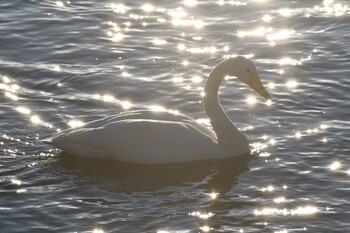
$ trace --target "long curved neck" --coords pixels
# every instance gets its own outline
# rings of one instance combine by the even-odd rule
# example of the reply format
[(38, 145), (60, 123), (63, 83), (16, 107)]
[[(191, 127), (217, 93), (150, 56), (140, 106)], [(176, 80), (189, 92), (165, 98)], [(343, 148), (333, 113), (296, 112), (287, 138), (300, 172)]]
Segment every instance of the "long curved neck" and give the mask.
[(230, 119), (226, 114), (223, 109), (220, 103), (218, 96), (219, 87), (221, 83), (227, 74), (229, 69), (231, 70), (233, 69), (232, 64), (227, 59), (217, 65), (210, 74), (208, 79), (205, 85), (204, 92), (205, 94), (203, 98), (204, 107), (207, 115), (214, 130), (216, 134), (218, 139), (218, 143), (222, 145), (226, 148), (230, 150), (235, 150), (242, 147), (242, 143), (246, 143), (247, 141), (246, 137), (238, 130)]

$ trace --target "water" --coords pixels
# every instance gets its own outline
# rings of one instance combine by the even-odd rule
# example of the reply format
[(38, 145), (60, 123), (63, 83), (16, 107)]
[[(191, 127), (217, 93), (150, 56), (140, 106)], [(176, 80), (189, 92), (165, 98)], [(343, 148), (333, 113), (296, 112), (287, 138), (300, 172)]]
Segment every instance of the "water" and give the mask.
[[(345, 0), (275, 1), (168, 1), (143, 3), (135, 1), (22, 1), (2, 0), (0, 4), (0, 76), (1, 147), (0, 174), (0, 232), (220, 232), (350, 232), (350, 204), (349, 117), (350, 101), (349, 89), (350, 81), (349, 3)], [(254, 158), (202, 162), (179, 165), (147, 166), (113, 163), (107, 161), (78, 159), (65, 155), (38, 140), (66, 128), (79, 126), (85, 122), (129, 109), (148, 108), (178, 111), (197, 119), (205, 119), (201, 98), (204, 82), (212, 67), (223, 59), (237, 54), (251, 57), (257, 65), (262, 81), (271, 93), (273, 100), (271, 105), (267, 104), (251, 90), (234, 79), (227, 79), (219, 95), (227, 113), (250, 138)]]

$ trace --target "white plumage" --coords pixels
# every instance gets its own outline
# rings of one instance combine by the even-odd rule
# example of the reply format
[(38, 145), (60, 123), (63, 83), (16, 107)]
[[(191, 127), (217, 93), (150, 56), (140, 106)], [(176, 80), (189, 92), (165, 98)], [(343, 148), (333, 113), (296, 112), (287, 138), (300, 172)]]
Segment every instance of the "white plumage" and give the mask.
[(90, 122), (78, 129), (68, 129), (44, 141), (70, 154), (83, 157), (104, 158), (112, 158), (118, 161), (146, 164), (180, 163), (201, 160), (226, 158), (241, 155), (249, 152), (249, 144), (246, 136), (237, 129), (222, 109), (217, 95), (220, 83), (226, 75), (235, 76), (252, 87), (260, 94), (266, 98), (271, 98), (259, 80), (255, 66), (250, 60), (243, 57), (238, 57), (225, 60), (216, 66), (210, 74), (205, 87), (203, 100), (205, 109), (213, 129), (207, 127), (193, 119), (184, 115), (165, 112), (156, 112), (148, 110), (132, 111)]

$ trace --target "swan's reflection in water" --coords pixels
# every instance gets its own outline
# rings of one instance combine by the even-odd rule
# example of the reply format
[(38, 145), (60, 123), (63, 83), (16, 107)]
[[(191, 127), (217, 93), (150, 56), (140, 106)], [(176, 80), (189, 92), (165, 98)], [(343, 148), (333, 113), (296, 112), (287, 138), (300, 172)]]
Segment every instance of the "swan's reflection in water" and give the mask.
[[(88, 181), (85, 185), (109, 192), (108, 196), (90, 193), (94, 190), (87, 190), (74, 197), (79, 203), (94, 204), (106, 206), (107, 208), (112, 207), (116, 212), (125, 211), (125, 203), (136, 197), (143, 196), (141, 212), (145, 207), (149, 215), (153, 215), (154, 203), (158, 206), (167, 206), (168, 214), (178, 216), (188, 216), (185, 226), (176, 222), (176, 232), (190, 232), (197, 227), (197, 231), (208, 232), (221, 227), (220, 220), (216, 219), (216, 212), (231, 211), (236, 207), (241, 209), (242, 205), (240, 201), (236, 206), (232, 202), (228, 205), (224, 200), (221, 204), (221, 200), (227, 199), (226, 195), (235, 185), (240, 174), (249, 170), (248, 166), (249, 162), (255, 156), (248, 154), (234, 158), (219, 160), (211, 160), (179, 164), (153, 165), (139, 165), (127, 163), (123, 163), (106, 160), (81, 158), (66, 154), (62, 154), (59, 160), (59, 164), (70, 173), (72, 172), (76, 174), (80, 177), (86, 177)], [(153, 232), (174, 232), (171, 218), (159, 226), (154, 226)], [(113, 226), (103, 225), (105, 226), (98, 226), (97, 230), (105, 230)], [(146, 221), (145, 212), (140, 218), (145, 220), (138, 219), (130, 221)], [(134, 209), (124, 215), (133, 215), (138, 211)], [(118, 200), (118, 197), (128, 195), (127, 200)], [(71, 184), (75, 187), (82, 187), (82, 184)], [(204, 205), (197, 205), (200, 203), (207, 203)], [(179, 202), (179, 194), (182, 200)], [(91, 194), (85, 194), (86, 191)], [(175, 203), (175, 207), (171, 205)]]
[(249, 162), (254, 156), (249, 154), (227, 159), (215, 160), (210, 160), (195, 162), (180, 164), (150, 165), (141, 165), (121, 162), (117, 162), (110, 160), (85, 158), (81, 158), (63, 153), (59, 161), (65, 168), (77, 171), (82, 176), (89, 176), (108, 179), (112, 179), (116, 182), (127, 182), (128, 186), (118, 186), (115, 192), (131, 192), (148, 191), (158, 189), (167, 186), (190, 184), (196, 184), (207, 192), (210, 197), (214, 195), (223, 195), (231, 189), (236, 183), (238, 175), (249, 170), (248, 166)]

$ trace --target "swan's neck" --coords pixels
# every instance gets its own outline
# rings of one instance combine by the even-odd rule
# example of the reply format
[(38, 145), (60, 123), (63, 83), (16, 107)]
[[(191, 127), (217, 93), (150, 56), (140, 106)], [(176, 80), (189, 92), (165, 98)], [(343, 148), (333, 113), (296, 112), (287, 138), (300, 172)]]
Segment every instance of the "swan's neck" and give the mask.
[(228, 74), (228, 70), (233, 70), (232, 63), (225, 61), (223, 61), (213, 69), (205, 85), (204, 92), (205, 94), (203, 98), (204, 107), (207, 115), (214, 130), (216, 134), (218, 139), (218, 143), (220, 144), (230, 151), (237, 151), (241, 148), (243, 153), (247, 153), (247, 148), (241, 145), (247, 145), (247, 138), (238, 130), (230, 119), (226, 114), (223, 109), (220, 103), (218, 96), (219, 87), (224, 78)]

